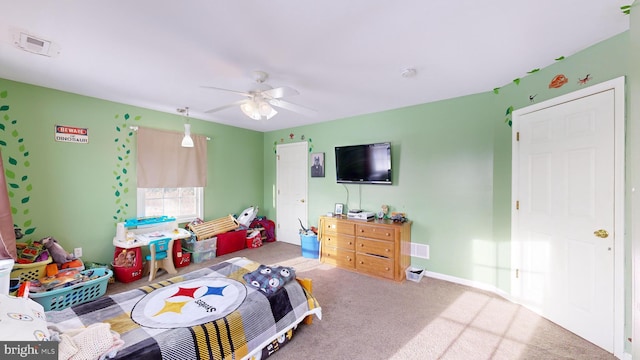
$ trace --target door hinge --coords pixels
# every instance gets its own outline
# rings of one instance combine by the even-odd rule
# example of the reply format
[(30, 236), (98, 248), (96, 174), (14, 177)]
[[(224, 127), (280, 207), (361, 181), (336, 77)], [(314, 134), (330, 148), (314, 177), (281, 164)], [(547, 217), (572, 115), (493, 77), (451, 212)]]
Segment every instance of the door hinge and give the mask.
[(519, 132), (516, 132), (516, 141), (519, 141), (520, 139)]
[(280, 156), (279, 153), (277, 156), (277, 160), (280, 160)]
[(519, 210), (519, 202), (517, 199), (516, 204), (516, 210)]
[(519, 269), (516, 269), (515, 273), (515, 277), (518, 278), (519, 278)]

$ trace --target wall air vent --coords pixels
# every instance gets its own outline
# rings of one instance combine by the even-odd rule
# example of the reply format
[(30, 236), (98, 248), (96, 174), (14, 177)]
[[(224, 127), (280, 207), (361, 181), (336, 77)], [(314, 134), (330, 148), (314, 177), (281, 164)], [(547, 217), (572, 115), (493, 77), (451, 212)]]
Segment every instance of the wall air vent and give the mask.
[(24, 50), (33, 53), (46, 56), (51, 56), (50, 53), (51, 41), (46, 40), (38, 38), (34, 36), (24, 33), (20, 33), (19, 41), (17, 45)]

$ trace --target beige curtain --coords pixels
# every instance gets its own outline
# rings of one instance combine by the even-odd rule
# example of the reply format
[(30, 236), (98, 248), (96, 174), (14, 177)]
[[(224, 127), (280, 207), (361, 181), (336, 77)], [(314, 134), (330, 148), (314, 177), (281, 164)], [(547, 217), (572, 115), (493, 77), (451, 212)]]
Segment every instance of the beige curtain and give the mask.
[(7, 259), (12, 258), (17, 261), (16, 241), (15, 233), (11, 211), (11, 207), (8, 195), (4, 168), (1, 153), (0, 156), (0, 246), (0, 259)]
[(179, 132), (139, 127), (137, 133), (137, 186), (141, 188), (202, 187), (206, 187), (207, 159), (207, 137), (191, 134), (194, 143), (194, 148), (182, 148), (181, 144), (184, 134)]

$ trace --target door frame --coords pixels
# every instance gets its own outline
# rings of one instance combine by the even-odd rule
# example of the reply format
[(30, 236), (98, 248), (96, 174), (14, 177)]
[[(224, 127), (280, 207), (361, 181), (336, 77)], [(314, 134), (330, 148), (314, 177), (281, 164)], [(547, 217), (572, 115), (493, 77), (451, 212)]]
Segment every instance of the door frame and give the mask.
[[(303, 179), (299, 179), (304, 183), (304, 205), (305, 211), (304, 216), (300, 216), (304, 224), (308, 224), (308, 193), (309, 189), (308, 182), (308, 170), (309, 168), (308, 163), (309, 159), (308, 155), (309, 151), (309, 145), (306, 141), (296, 142), (284, 144), (276, 144), (276, 156), (279, 156), (280, 150), (282, 148), (296, 148), (304, 146), (305, 158), (304, 166), (306, 171)], [(276, 185), (274, 189), (274, 201), (276, 209), (276, 221), (281, 216), (280, 204), (280, 196), (279, 192), (280, 186), (280, 181), (279, 177), (280, 171), (280, 161), (276, 160)]]
[[(518, 194), (518, 157), (516, 153), (517, 145), (516, 134), (519, 128), (519, 118), (527, 114), (609, 90), (614, 90), (614, 230), (614, 335), (614, 356), (622, 358), (624, 350), (625, 339), (624, 334), (625, 306), (625, 248), (624, 243), (625, 239), (624, 230), (625, 208), (624, 200), (625, 188), (625, 76), (617, 78), (594, 85), (536, 104), (514, 111), (512, 117), (512, 173), (511, 250), (511, 273), (512, 279), (516, 278), (516, 271), (520, 266), (520, 259), (519, 246), (514, 240), (516, 236), (515, 225), (517, 221), (517, 212), (515, 204)], [(511, 289), (511, 297), (515, 302), (520, 303), (520, 289), (514, 280)]]

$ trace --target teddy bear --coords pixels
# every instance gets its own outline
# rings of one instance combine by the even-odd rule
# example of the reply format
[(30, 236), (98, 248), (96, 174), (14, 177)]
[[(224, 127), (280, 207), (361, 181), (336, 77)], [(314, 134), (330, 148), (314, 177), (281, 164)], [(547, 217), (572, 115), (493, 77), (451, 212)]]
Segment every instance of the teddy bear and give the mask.
[(44, 238), (40, 241), (48, 251), (51, 256), (52, 256), (53, 260), (56, 264), (61, 265), (67, 262), (75, 259), (75, 255), (67, 253), (64, 249), (54, 238), (49, 236), (49, 237)]

